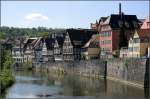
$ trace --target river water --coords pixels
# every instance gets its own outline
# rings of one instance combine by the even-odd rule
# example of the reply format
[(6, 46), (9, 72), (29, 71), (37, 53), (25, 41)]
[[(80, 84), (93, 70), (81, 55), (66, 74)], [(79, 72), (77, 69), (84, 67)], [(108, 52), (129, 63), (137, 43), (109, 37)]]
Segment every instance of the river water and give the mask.
[(81, 77), (76, 75), (60, 75), (56, 74), (46, 73), (27, 71), (22, 71), (20, 72), (16, 72), (14, 73), (16, 80), (16, 82), (6, 91), (5, 98), (41, 98), (39, 99), (46, 97), (44, 98), (55, 99), (72, 99), (76, 98), (81, 99), (105, 99), (109, 98), (113, 99), (122, 98), (124, 97), (125, 99), (129, 98), (130, 99), (145, 99), (144, 93), (144, 89), (131, 86), (124, 84), (119, 82), (102, 79), (98, 79)]

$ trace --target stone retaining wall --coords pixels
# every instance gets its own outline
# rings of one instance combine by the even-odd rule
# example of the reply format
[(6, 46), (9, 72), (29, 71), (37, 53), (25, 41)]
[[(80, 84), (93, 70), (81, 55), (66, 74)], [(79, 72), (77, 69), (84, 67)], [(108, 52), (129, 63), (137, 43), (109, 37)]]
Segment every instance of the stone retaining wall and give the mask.
[(105, 72), (106, 62), (101, 60), (91, 60), (87, 61), (85, 60), (83, 60), (81, 61), (64, 62), (53, 62), (42, 64), (41, 68), (43, 66), (45, 69), (46, 67), (48, 71), (55, 71), (53, 72), (60, 71), (66, 73), (75, 73), (84, 75), (88, 75), (92, 76), (93, 75), (104, 76), (105, 74)]
[(111, 78), (115, 78), (123, 81), (127, 81), (128, 83), (135, 84), (139, 86), (143, 86), (142, 87), (144, 86), (144, 82), (146, 78), (145, 74), (146, 72), (146, 66), (149, 66), (147, 65), (146, 64), (147, 59), (141, 58), (140, 60), (139, 58), (135, 59), (127, 58), (129, 59), (111, 59), (107, 60), (107, 77), (109, 78), (113, 77)]
[(45, 69), (45, 67), (47, 71), (63, 73), (74, 73), (79, 74), (85, 76), (103, 77), (107, 77), (109, 79), (114, 79), (122, 81), (140, 86), (145, 87), (144, 85), (149, 88), (149, 69), (147, 71), (147, 68), (149, 68), (149, 61), (148, 60), (143, 58), (144, 59), (129, 59), (131, 58), (125, 59), (114, 58), (112, 59), (107, 59), (107, 61), (101, 60), (103, 59), (90, 60), (86, 61), (88, 60), (75, 61), (69, 62), (53, 62), (40, 64), (36, 65), (36, 67), (40, 67), (40, 69)]

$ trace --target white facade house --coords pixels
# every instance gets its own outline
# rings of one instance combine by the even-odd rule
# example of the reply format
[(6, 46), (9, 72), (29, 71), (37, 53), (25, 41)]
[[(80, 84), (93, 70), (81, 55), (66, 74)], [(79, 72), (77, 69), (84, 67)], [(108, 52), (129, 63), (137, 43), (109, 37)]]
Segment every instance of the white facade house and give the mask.
[(14, 47), (12, 49), (12, 57), (14, 62), (17, 63), (22, 63), (26, 61), (26, 57), (25, 59), (23, 52), (23, 49), (18, 46)]
[(63, 59), (61, 52), (61, 49), (59, 45), (57, 40), (55, 38), (54, 49), (54, 60), (57, 61), (62, 61)]
[(45, 41), (44, 41), (42, 49), (42, 54), (43, 60), (44, 62), (48, 61), (48, 52)]

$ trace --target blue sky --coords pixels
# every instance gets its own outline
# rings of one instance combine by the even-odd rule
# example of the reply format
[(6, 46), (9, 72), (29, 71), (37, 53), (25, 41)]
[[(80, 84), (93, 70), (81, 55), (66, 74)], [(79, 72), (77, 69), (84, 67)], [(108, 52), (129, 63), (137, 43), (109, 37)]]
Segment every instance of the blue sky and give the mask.
[(149, 14), (149, 2), (147, 1), (3, 1), (1, 3), (1, 25), (4, 26), (23, 27), (29, 27), (29, 28), (41, 26), (47, 27), (58, 28), (90, 28), (90, 23), (95, 21), (104, 16), (108, 16), (111, 14), (117, 14), (118, 12), (118, 8), (119, 2), (123, 3), (122, 4), (122, 11), (126, 14), (130, 14), (137, 15), (138, 18), (146, 18)]

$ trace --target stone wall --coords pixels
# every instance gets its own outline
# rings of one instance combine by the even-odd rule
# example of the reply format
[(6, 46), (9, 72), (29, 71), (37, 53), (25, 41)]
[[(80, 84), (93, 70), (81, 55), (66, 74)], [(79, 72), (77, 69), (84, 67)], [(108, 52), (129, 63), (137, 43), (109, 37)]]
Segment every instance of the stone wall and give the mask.
[(107, 77), (109, 79), (120, 80), (118, 81), (126, 82), (130, 84), (137, 85), (141, 87), (145, 87), (144, 85), (149, 88), (149, 62), (148, 60), (143, 58), (139, 59), (139, 58), (134, 59), (128, 58), (124, 59), (126, 58), (114, 58), (112, 59), (107, 59), (107, 61), (101, 60), (103, 59), (91, 60), (86, 60), (67, 62), (52, 62), (39, 65), (39, 63), (36, 67), (40, 66), (40, 69), (45, 69), (46, 67), (46, 70), (51, 72), (68, 73), (74, 73), (79, 74), (85, 76), (103, 77)]
[(113, 78), (118, 79), (123, 81), (127, 81), (129, 83), (134, 84), (140, 86), (142, 86), (143, 88), (145, 79), (146, 67), (147, 66), (146, 63), (147, 59), (142, 58), (140, 59), (138, 58), (134, 59), (136, 58), (130, 59), (132, 58), (117, 59), (113, 58), (115, 59), (109, 59), (107, 62), (107, 77), (109, 78)]
[(106, 62), (102, 60), (96, 59), (98, 60), (83, 60), (79, 61), (63, 62), (64, 61), (58, 62), (51, 62), (43, 64), (39, 64), (35, 66), (38, 67), (43, 68), (47, 68), (48, 71), (58, 72), (56, 71), (67, 73), (74, 73), (81, 74), (86, 76), (87, 75), (91, 76), (95, 75), (100, 76), (105, 76), (106, 71), (105, 70), (106, 66)]

